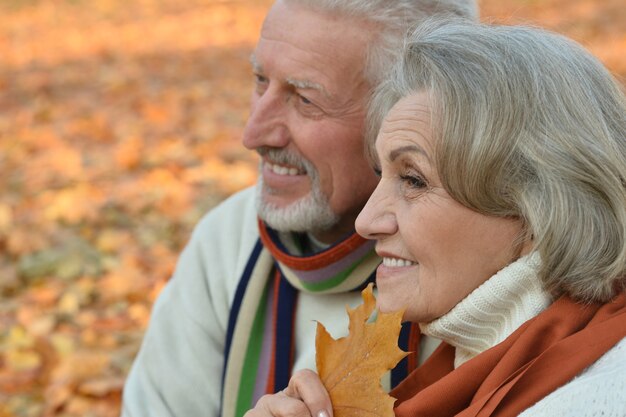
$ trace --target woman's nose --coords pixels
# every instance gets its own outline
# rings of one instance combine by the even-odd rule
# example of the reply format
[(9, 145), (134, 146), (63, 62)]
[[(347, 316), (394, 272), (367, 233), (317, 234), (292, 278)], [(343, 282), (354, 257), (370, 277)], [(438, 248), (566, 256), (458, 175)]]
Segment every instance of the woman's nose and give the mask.
[(396, 217), (393, 208), (393, 199), (388, 194), (381, 180), (355, 221), (356, 232), (365, 238), (379, 240), (387, 236), (394, 235), (397, 231), (397, 226)]
[(252, 150), (262, 147), (285, 147), (289, 142), (290, 134), (288, 126), (286, 102), (277, 91), (269, 89), (261, 95), (254, 95), (251, 104), (251, 113), (244, 129), (242, 142), (245, 147)]

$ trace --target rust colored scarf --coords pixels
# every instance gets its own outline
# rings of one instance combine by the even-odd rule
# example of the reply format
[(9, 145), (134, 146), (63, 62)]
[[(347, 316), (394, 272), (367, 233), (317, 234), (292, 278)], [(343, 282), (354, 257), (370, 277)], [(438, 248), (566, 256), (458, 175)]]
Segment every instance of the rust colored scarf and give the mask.
[(504, 341), (454, 369), (454, 348), (444, 342), (423, 365), (408, 376), (390, 395), (397, 398), (395, 413), (397, 417), (441, 417), (460, 416), (464, 417), (505, 416), (517, 415), (569, 381), (602, 356), (626, 335), (626, 293), (622, 293), (608, 304), (581, 305), (566, 297), (561, 297), (541, 314), (525, 323)]

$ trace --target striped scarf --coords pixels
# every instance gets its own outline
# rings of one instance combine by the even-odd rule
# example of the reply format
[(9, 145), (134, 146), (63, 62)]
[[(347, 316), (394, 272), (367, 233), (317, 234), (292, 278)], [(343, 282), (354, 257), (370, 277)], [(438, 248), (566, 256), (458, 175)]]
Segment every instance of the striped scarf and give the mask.
[[(279, 237), (278, 233), (259, 221), (260, 237), (255, 246), (238, 284), (229, 319), (225, 350), (225, 365), (222, 382), (222, 417), (241, 417), (264, 394), (278, 392), (287, 386), (294, 362), (295, 332), (294, 326), (298, 292), (306, 292), (320, 295), (360, 290), (375, 278), (375, 271), (381, 260), (374, 252), (374, 242), (366, 240), (355, 233), (331, 247), (310, 256), (291, 255)], [(399, 343), (402, 349), (415, 352), (402, 361), (391, 373), (391, 385), (395, 387), (417, 364), (417, 349), (419, 341), (419, 333), (416, 326), (403, 326)]]

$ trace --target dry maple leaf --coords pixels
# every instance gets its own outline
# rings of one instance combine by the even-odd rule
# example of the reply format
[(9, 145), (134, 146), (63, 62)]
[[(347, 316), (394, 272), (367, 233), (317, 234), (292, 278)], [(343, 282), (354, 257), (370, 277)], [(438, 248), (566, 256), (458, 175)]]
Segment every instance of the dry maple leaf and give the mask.
[(318, 322), (316, 340), (316, 362), (319, 375), (330, 396), (335, 417), (368, 416), (394, 417), (393, 407), (395, 400), (384, 391), (380, 382), (382, 376), (408, 354), (400, 349), (397, 345), (403, 311), (392, 313), (379, 313), (374, 323), (366, 323), (376, 306), (371, 283), (362, 293), (364, 303), (354, 309), (347, 309), (349, 317), (349, 336), (334, 340), (322, 325)]

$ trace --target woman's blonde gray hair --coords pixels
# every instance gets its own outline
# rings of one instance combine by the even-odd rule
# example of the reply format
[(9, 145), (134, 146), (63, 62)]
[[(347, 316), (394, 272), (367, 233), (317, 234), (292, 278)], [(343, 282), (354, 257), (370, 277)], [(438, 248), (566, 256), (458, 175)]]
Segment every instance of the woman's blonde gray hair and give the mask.
[(626, 256), (626, 99), (617, 82), (598, 60), (573, 41), (559, 35), (528, 27), (494, 26), (458, 21), (433, 21), (422, 24), (408, 37), (400, 60), (389, 78), (377, 89), (370, 107), (368, 150), (374, 159), (373, 139), (385, 114), (402, 97), (418, 92), (427, 92), (432, 110), (436, 165), (445, 189), (455, 200), (485, 215), (522, 218), (543, 261), (539, 274), (547, 290), (556, 296), (565, 293), (580, 301), (607, 301), (625, 286)]

